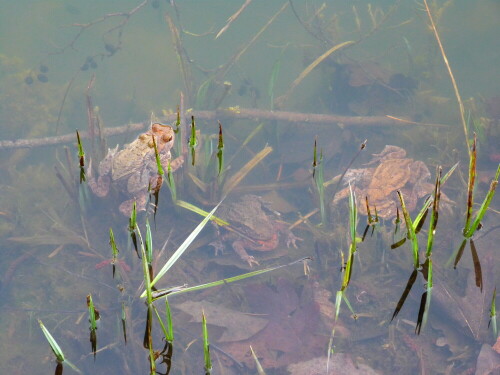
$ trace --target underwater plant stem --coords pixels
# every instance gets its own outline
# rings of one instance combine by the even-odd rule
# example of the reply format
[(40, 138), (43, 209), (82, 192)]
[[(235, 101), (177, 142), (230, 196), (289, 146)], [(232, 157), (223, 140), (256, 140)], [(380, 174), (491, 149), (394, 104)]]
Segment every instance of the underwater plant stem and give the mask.
[(466, 143), (467, 149), (470, 156), (470, 152), (471, 153), (470, 149), (468, 132), (467, 127), (467, 123), (465, 117), (465, 112), (464, 107), (458, 88), (456, 81), (453, 74), (447, 57), (442, 44), (438, 33), (429, 7), (426, 0), (424, 0), (424, 3), (426, 10), (432, 29), (440, 50), (445, 65), (448, 71), (453, 87), (456, 98), (459, 106), (460, 116), (464, 132)]

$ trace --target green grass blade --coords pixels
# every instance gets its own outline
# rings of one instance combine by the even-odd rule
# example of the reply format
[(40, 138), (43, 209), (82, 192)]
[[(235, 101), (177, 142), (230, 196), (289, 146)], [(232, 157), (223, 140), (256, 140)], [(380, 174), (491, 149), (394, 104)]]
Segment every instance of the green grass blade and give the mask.
[(420, 304), (419, 309), (417, 321), (415, 329), (415, 334), (419, 335), (421, 331), (423, 320), (423, 319), (425, 312), (425, 308), (427, 300), (427, 291), (425, 291), (422, 295)]
[(194, 166), (196, 161), (196, 147), (198, 143), (196, 133), (196, 124), (194, 116), (191, 116), (191, 128), (190, 137), (188, 143), (189, 147), (191, 151), (192, 162), (192, 166)]
[(427, 241), (426, 257), (428, 258), (431, 256), (434, 239), (435, 231), (437, 226), (439, 206), (440, 194), (441, 194), (440, 189), (440, 185), (442, 169), (438, 166), (436, 169), (436, 178), (433, 196), (433, 205), (432, 212), (429, 224), (428, 238)]
[(391, 318), (391, 322), (398, 315), (405, 302), (406, 299), (410, 292), (412, 287), (416, 280), (418, 273), (417, 269), (414, 269), (411, 274), (404, 291), (399, 300), (396, 307), (394, 312)]
[(153, 284), (152, 286), (150, 275), (148, 262), (142, 235), (137, 225), (136, 227), (136, 231), (139, 238), (140, 249), (141, 253), (141, 259), (143, 271), (144, 280), (145, 284), (145, 291), (141, 297), (145, 296), (147, 305), (150, 306), (153, 301), (152, 294), (152, 290)]
[(203, 338), (204, 358), (205, 368), (206, 374), (210, 374), (210, 373), (212, 369), (212, 364), (210, 354), (210, 348), (208, 332), (206, 318), (203, 310), (202, 313), (202, 326)]
[[(317, 173), (314, 174), (314, 178), (316, 187), (318, 194), (320, 208), (321, 220), (324, 227), (327, 225), (326, 210), (325, 200), (324, 181), (324, 171), (323, 154), (321, 149), (320, 151), (319, 162), (316, 169)], [(314, 156), (316, 158), (316, 151)], [(313, 161), (313, 165), (314, 163), (316, 161)]]
[(149, 221), (146, 217), (146, 234), (145, 249), (146, 259), (148, 263), (149, 267), (152, 263), (153, 253), (153, 250), (152, 235)]
[(96, 337), (97, 324), (96, 320), (98, 319), (98, 314), (96, 310), (95, 309), (91, 295), (89, 295), (91, 294), (87, 295), (87, 303), (89, 315), (89, 322), (90, 326), (89, 327), (90, 335), (91, 349), (93, 353), (94, 357), (94, 361), (95, 360), (97, 349), (97, 335)]
[(350, 185), (349, 206), (349, 216), (350, 226), (351, 244), (354, 244), (354, 253), (356, 250), (356, 237), (357, 215), (357, 205), (355, 193), (352, 190), (351, 186)]
[(113, 231), (111, 227), (110, 226), (109, 234), (110, 236), (109, 243), (111, 247), (112, 251), (112, 272), (113, 278), (115, 277), (116, 265), (116, 261), (119, 251), (116, 244)]
[(342, 298), (351, 312), (355, 319), (357, 319), (357, 315), (352, 307), (352, 306), (349, 301), (345, 293), (342, 293)]
[(85, 165), (85, 153), (83, 147), (78, 130), (76, 130), (78, 148), (78, 152), (80, 169), (80, 184), (86, 180), (85, 171), (84, 169)]
[(483, 291), (483, 282), (481, 265), (479, 259), (475, 245), (473, 239), (470, 239), (470, 241), (471, 253), (474, 267), (475, 275), (475, 280), (476, 286), (480, 288), (481, 292)]
[(349, 283), (351, 278), (354, 260), (354, 255), (356, 251), (357, 241), (356, 234), (357, 214), (357, 210), (355, 193), (352, 190), (351, 186), (349, 185), (350, 190), (349, 201), (349, 212), (350, 230), (351, 242), (349, 248), (349, 254), (348, 259), (346, 265), (341, 291), (344, 292), (347, 287)]
[(126, 315), (125, 304), (126, 303), (122, 302), (121, 309), (121, 319), (123, 335), (125, 344), (127, 344), (127, 339), (126, 320)]
[(318, 164), (317, 159), (317, 137), (315, 137), (313, 148), (313, 162), (312, 164), (313, 168), (313, 179), (315, 176), (316, 168)]
[(464, 228), (465, 234), (463, 235), (467, 238), (471, 238), (479, 226), (492, 200), (495, 193), (496, 188), (498, 184), (498, 180), (500, 175), (500, 164), (499, 164), (494, 178), (491, 182), (489, 190), (485, 198), (482, 203), (477, 215), (473, 222), (466, 231)]
[(496, 320), (496, 287), (495, 287), (493, 292), (490, 310), (490, 320), (488, 324), (489, 327), (491, 323), (494, 339), (498, 337), (497, 323)]
[(433, 267), (432, 258), (428, 258), (427, 261), (428, 261), (427, 268), (427, 282), (426, 295), (425, 306), (423, 315), (422, 319), (421, 328), (425, 328), (427, 322), (430, 309), (431, 298), (432, 294), (433, 282)]
[(414, 268), (417, 269), (420, 267), (419, 260), (418, 241), (413, 224), (408, 211), (406, 208), (404, 200), (402, 193), (398, 190), (397, 192), (399, 197), (406, 226), (407, 230), (407, 236), (410, 241), (412, 245), (412, 250), (414, 262)]
[(155, 354), (153, 349), (152, 330), (152, 324), (153, 320), (152, 317), (152, 313), (154, 306), (151, 304), (147, 306), (147, 314), (145, 332), (143, 342), (144, 347), (149, 350), (149, 354), (150, 374), (152, 375), (156, 375), (156, 369)]
[[(462, 256), (466, 245), (467, 240), (468, 239), (464, 238), (460, 246), (456, 252), (456, 254), (454, 262), (454, 268), (455, 270)], [(448, 264), (450, 262), (447, 262), (447, 266)]]
[[(415, 231), (418, 232), (416, 229), (424, 223), (420, 220), (425, 220), (425, 216), (429, 207), (434, 203), (431, 199), (427, 199), (413, 222)], [(450, 169), (440, 180), (440, 186), (442, 186), (447, 180), (455, 170), (459, 164), (458, 161), (457, 163), (453, 165)]]
[(223, 174), (222, 173), (224, 170), (224, 144), (222, 128), (222, 125), (219, 121), (219, 128), (218, 145), (217, 149), (218, 149), (217, 155), (218, 163), (218, 180), (219, 186), (221, 185), (222, 181)]
[(131, 215), (129, 219), (129, 228), (128, 228), (135, 250), (137, 255), (140, 259), (140, 256), (137, 241), (137, 236), (135, 230), (137, 226), (137, 219), (136, 202), (134, 201), (132, 210)]
[(173, 323), (171, 311), (170, 307), (167, 296), (165, 299), (165, 311), (167, 326), (167, 332), (165, 336), (165, 338), (168, 342), (173, 343), (174, 339)]
[(152, 306), (156, 315), (157, 318), (162, 330), (163, 334), (165, 338), (168, 336), (168, 332), (166, 327), (155, 305), (153, 304)]
[(457, 163), (453, 165), (450, 169), (441, 179), (440, 183), (443, 185), (445, 184), (447, 180), (455, 170), (458, 166), (459, 164), (457, 161)]
[(334, 348), (333, 343), (335, 332), (336, 325), (338, 318), (343, 295), (344, 293), (341, 291), (337, 291), (336, 295), (335, 310), (335, 318), (333, 327), (330, 336), (329, 342), (328, 344), (327, 355), (326, 374), (330, 374), (329, 370), (329, 366), (331, 355), (334, 354)]
[[(170, 258), (167, 262), (158, 273), (151, 283), (151, 286), (154, 286), (175, 263), (180, 257), (187, 249), (190, 244), (191, 244), (201, 231), (210, 219), (219, 206), (222, 202), (221, 200), (214, 208), (202, 221), (191, 233), (181, 245)], [(143, 292), (141, 297), (144, 297), (146, 292)]]
[(43, 324), (41, 320), (38, 320), (40, 327), (46, 338), (53, 352), (56, 357), (56, 360), (61, 363), (65, 361), (65, 358), (63, 353), (60, 347), (56, 341), (50, 333)]
[(117, 255), (118, 255), (119, 251), (116, 244), (113, 231), (111, 227), (110, 228), (109, 232), (110, 238), (109, 242), (110, 246), (111, 246), (113, 259), (116, 259)]
[(156, 142), (155, 137), (156, 136), (152, 135), (152, 138), (155, 155), (157, 167), (157, 171), (160, 176), (164, 176), (164, 173), (163, 168), (161, 162), (160, 156), (158, 151)]
[(469, 232), (470, 226), (470, 222), (472, 217), (473, 205), (473, 200), (475, 180), (476, 174), (476, 158), (477, 154), (476, 145), (477, 139), (476, 141), (476, 136), (474, 133), (474, 137), (471, 151), (469, 155), (470, 156), (469, 163), (468, 185), (467, 200), (466, 220), (463, 233), (465, 234)]
[[(170, 293), (167, 295), (171, 296), (183, 293), (200, 290), (206, 289), (211, 287), (223, 285), (242, 280), (269, 272), (286, 267), (287, 267), (310, 260), (309, 256), (302, 258), (287, 264), (267, 268), (260, 270), (254, 271), (240, 275), (208, 283), (190, 287), (186, 288), (180, 287), (169, 289)], [(164, 296), (164, 290), (159, 290), (154, 294), (153, 299), (155, 300)]]
[[(187, 209), (204, 217), (206, 217), (210, 213), (190, 203), (181, 200), (177, 200), (176, 204), (181, 207)], [(222, 226), (228, 226), (229, 224), (228, 222), (223, 220), (219, 218), (214, 215), (213, 214), (211, 218), (210, 219), (214, 221), (217, 225)]]

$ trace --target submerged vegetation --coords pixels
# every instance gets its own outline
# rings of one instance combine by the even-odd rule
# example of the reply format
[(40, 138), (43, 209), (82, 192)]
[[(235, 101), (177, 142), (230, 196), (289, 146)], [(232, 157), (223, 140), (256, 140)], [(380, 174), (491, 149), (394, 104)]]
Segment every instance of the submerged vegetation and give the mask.
[[(492, 100), (462, 101), (440, 25), (452, 2), (432, 1), (414, 9), (397, 1), (386, 9), (369, 3), (336, 8), (312, 1), (308, 6), (289, 0), (277, 7), (269, 5), (249, 36), (239, 26), (261, 6), (250, 0), (214, 15), (218, 27), (192, 21), (185, 4), (143, 0), (130, 9), (101, 15), (85, 23), (70, 23), (74, 33), (31, 69), (20, 60), (1, 56), (2, 121), (7, 124), (31, 123), (29, 132), (12, 126), (2, 130), (2, 138), (28, 138), (22, 142), (0, 141), (1, 162), (0, 235), (7, 240), (0, 282), (1, 307), (17, 317), (0, 321), (9, 340), (0, 347), (6, 371), (33, 371), (47, 355), (47, 345), (29, 349), (34, 336), (23, 317), (36, 318), (56, 360), (56, 374), (73, 371), (84, 373), (248, 373), (336, 373), (338, 368), (367, 373), (470, 373), (473, 366), (488, 366), (485, 349), (497, 340), (496, 291), (499, 255), (491, 250), (499, 236), (494, 196), (500, 173), (493, 129), (499, 122)], [(153, 78), (163, 85), (161, 105), (157, 98), (106, 99), (106, 84), (136, 39), (136, 22), (153, 13), (163, 30), (162, 45), (171, 37), (165, 73), (175, 72), (166, 94), (164, 76)], [(79, 47), (83, 51), (68, 82), (59, 83), (55, 66)], [(441, 75), (450, 78), (459, 111), (434, 87)], [(215, 52), (209, 63), (199, 55), (218, 40), (228, 44), (228, 53)], [(63, 149), (1, 150), (9, 148), (55, 144), (72, 142)], [(286, 18), (286, 34), (274, 40), (269, 33)], [(149, 117), (150, 121), (112, 128), (108, 124)], [(432, 38), (421, 45), (407, 34), (412, 31)], [(125, 166), (114, 164), (114, 156), (126, 149)], [(110, 138), (129, 131), (141, 132), (136, 138)], [(180, 101), (176, 111), (161, 109), (171, 100)], [(117, 102), (130, 113), (110, 114)], [(257, 56), (264, 73), (251, 73)], [(156, 83), (139, 82), (154, 94)], [(56, 171), (42, 159), (48, 155)], [(478, 194), (485, 195), (481, 205), (476, 204)]]

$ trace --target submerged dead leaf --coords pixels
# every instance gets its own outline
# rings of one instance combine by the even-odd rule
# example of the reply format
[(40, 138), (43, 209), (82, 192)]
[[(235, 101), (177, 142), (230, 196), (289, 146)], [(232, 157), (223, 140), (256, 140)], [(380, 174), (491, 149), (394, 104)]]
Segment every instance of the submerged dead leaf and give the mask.
[(245, 340), (253, 336), (263, 329), (269, 322), (265, 319), (252, 316), (205, 301), (203, 302), (188, 301), (174, 306), (188, 314), (192, 317), (191, 322), (201, 323), (201, 311), (204, 310), (208, 324), (222, 327), (225, 329), (221, 337), (217, 342), (228, 342)]
[(492, 348), (499, 354), (500, 354), (500, 337), (498, 337), (496, 342), (493, 346)]
[(491, 346), (487, 344), (483, 344), (477, 360), (476, 370), (475, 375), (494, 375), (500, 373), (500, 354), (493, 350)]
[(435, 277), (432, 298), (445, 312), (454, 322), (463, 327), (470, 333), (475, 340), (481, 341), (487, 338), (489, 333), (487, 328), (491, 298), (494, 286), (494, 281), (493, 262), (491, 256), (485, 256), (482, 260), (484, 283), (482, 292), (476, 285), (474, 271), (470, 271), (467, 280), (467, 286), (463, 297), (459, 295), (449, 288), (439, 275), (439, 272)]
[(318, 333), (318, 326), (320, 322), (319, 309), (316, 303), (312, 300), (311, 295), (307, 286), (303, 289), (300, 299), (292, 283), (281, 278), (274, 289), (266, 285), (260, 284), (249, 285), (245, 291), (246, 298), (252, 312), (266, 316), (269, 322), (263, 330), (247, 340), (229, 343), (222, 345), (223, 349), (228, 352), (236, 359), (250, 368), (255, 368), (255, 362), (250, 353), (249, 347), (251, 344), (261, 364), (265, 368), (275, 368), (319, 355), (325, 350), (329, 338)]
[(327, 374), (326, 370), (327, 358), (325, 357), (318, 357), (307, 361), (289, 365), (287, 368), (290, 374), (291, 375), (370, 375), (381, 374), (365, 364), (359, 364), (355, 365), (352, 360), (350, 355), (343, 353), (335, 353), (331, 358), (328, 366), (329, 370)]

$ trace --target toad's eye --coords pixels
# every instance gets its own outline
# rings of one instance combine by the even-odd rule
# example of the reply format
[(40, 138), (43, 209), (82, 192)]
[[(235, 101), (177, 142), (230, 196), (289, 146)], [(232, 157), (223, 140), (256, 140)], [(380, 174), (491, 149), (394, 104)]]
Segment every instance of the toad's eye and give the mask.
[(163, 135), (162, 136), (162, 141), (166, 143), (171, 141), (172, 140), (172, 136), (170, 135), (165, 134)]

